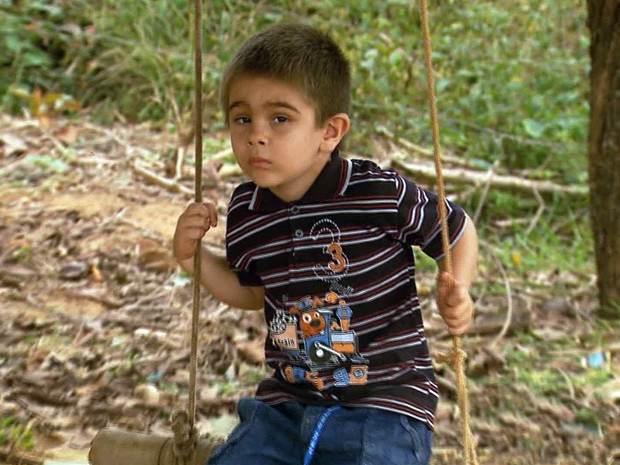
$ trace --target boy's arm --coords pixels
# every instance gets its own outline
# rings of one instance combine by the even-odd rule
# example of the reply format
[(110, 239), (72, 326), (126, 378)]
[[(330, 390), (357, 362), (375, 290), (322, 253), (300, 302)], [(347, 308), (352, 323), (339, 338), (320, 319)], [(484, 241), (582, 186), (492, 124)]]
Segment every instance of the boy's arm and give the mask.
[[(217, 299), (231, 306), (244, 309), (261, 309), (263, 305), (264, 287), (246, 287), (241, 285), (235, 272), (229, 268), (226, 259), (211, 253), (206, 247), (201, 247), (201, 284)], [(194, 257), (197, 244), (209, 229), (217, 225), (217, 214), (215, 206), (211, 201), (200, 204), (194, 203), (188, 206), (178, 219), (173, 241), (173, 250), (177, 261), (185, 271), (192, 275), (194, 271)]]
[[(478, 242), (477, 233), (473, 222), (468, 216), (468, 221), (460, 239), (451, 250), (453, 278), (460, 284), (466, 287), (467, 292), (477, 273), (478, 257)], [(440, 272), (447, 271), (445, 257), (437, 261)]]
[[(201, 259), (201, 284), (213, 297), (231, 306), (238, 308), (252, 310), (262, 309), (264, 304), (264, 289), (262, 286), (252, 287), (242, 286), (239, 281), (236, 273), (230, 269), (225, 258), (214, 254), (203, 247)], [(193, 274), (194, 268), (193, 256), (192, 258), (178, 262), (188, 273)]]
[(451, 250), (452, 264), (452, 276), (447, 273), (445, 257), (437, 261), (439, 271), (437, 293), (437, 302), (440, 313), (452, 335), (461, 335), (468, 329), (473, 319), (473, 303), (469, 293), (469, 289), (477, 273), (478, 253), (478, 242), (476, 230), (472, 220), (468, 218), (466, 226), (461, 237)]

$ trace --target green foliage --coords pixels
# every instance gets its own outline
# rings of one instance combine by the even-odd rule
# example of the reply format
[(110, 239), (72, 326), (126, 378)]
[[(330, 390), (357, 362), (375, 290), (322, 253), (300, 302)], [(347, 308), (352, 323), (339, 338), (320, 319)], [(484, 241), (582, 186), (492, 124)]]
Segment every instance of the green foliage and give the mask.
[[(551, 4), (524, 0), (511, 4), (487, 0), (465, 3), (450, 1), (431, 6), (430, 17), (432, 29), (438, 103), (441, 112), (443, 144), (466, 157), (492, 162), (499, 160), (505, 167), (534, 170), (553, 163), (555, 176), (568, 181), (583, 166), (585, 133), (587, 125), (587, 31), (585, 27), (585, 5), (579, 0)], [(79, 0), (71, 2), (56, 1), (0, 2), (4, 33), (0, 48), (4, 61), (0, 69), (0, 89), (6, 107), (15, 110), (19, 102), (12, 101), (10, 89), (43, 89), (73, 96), (87, 106), (95, 106), (95, 114), (109, 119), (116, 114), (135, 121), (172, 119), (174, 106), (187, 112), (192, 98), (193, 66), (191, 6), (184, 0)], [(256, 4), (238, 0), (207, 2), (204, 14), (204, 86), (208, 97), (207, 115), (216, 120), (220, 115), (215, 94), (222, 68), (240, 42), (252, 33), (280, 20), (294, 19), (308, 21), (329, 30), (341, 44), (353, 64), (356, 132), (351, 141), (357, 153), (372, 155), (368, 139), (378, 124), (389, 126), (392, 131), (425, 145), (430, 142), (419, 14), (414, 2), (393, 0), (384, 2), (357, 1), (303, 2), (284, 0)]]
[(16, 418), (12, 416), (0, 416), (0, 447), (7, 446), (12, 446), (19, 450), (32, 450), (34, 447), (34, 439), (32, 431), (29, 427), (24, 425)]
[(550, 368), (542, 368), (544, 369), (532, 370), (525, 370), (515, 369), (515, 379), (525, 384), (535, 393), (539, 395), (553, 397), (566, 390), (566, 384), (562, 376), (557, 370)]
[(98, 104), (109, 112), (119, 112), (127, 118), (134, 121), (161, 120), (171, 117), (176, 94), (184, 96), (183, 103), (187, 103), (192, 94), (193, 79), (187, 9), (189, 3), (179, 0), (100, 0), (90, 19), (95, 26), (98, 46), (102, 50), (90, 62), (84, 99), (87, 104)]
[[(529, 233), (523, 230), (523, 225), (518, 224), (503, 230), (498, 230), (488, 225), (483, 220), (482, 225), (487, 225), (484, 235), (491, 238), (491, 242), (496, 244), (495, 250), (502, 262), (513, 272), (525, 272), (539, 270), (544, 263), (545, 269), (566, 270), (577, 270), (592, 271), (592, 238), (590, 231), (588, 212), (586, 206), (576, 207), (571, 203), (549, 206), (549, 212), (540, 218), (533, 229)], [(528, 216), (523, 212), (528, 202), (522, 202), (526, 205), (496, 206), (493, 212), (499, 217), (506, 215), (522, 213), (523, 217), (529, 220)], [(514, 263), (513, 256), (515, 252), (519, 253), (521, 259), (519, 263)], [(530, 211), (534, 211), (536, 207), (532, 206)], [(515, 203), (519, 200), (514, 198)]]
[(90, 32), (84, 26), (87, 20), (82, 14), (82, 10), (89, 10), (87, 1), (62, 2), (58, 1), (14, 1), (2, 0), (0, 4), (0, 21), (3, 33), (0, 37), (0, 93), (2, 106), (11, 111), (17, 111), (23, 103), (21, 97), (24, 92), (30, 93), (37, 89), (55, 90), (60, 93), (72, 94), (75, 90), (76, 78), (83, 71), (84, 57), (92, 52)]
[(447, 130), (459, 134), (466, 142), (459, 149), (489, 161), (500, 160), (502, 166), (514, 169), (538, 169), (551, 163), (562, 181), (579, 166), (583, 166), (587, 125), (587, 54), (584, 23), (585, 7), (581, 2), (547, 3), (517, 2), (516, 8), (507, 8), (500, 2), (479, 2), (454, 9), (455, 20), (445, 25), (454, 33), (436, 33), (439, 39), (436, 47), (443, 56), (436, 61), (439, 75), (445, 69), (446, 77), (440, 78), (441, 95), (447, 100), (438, 102), (445, 110)]

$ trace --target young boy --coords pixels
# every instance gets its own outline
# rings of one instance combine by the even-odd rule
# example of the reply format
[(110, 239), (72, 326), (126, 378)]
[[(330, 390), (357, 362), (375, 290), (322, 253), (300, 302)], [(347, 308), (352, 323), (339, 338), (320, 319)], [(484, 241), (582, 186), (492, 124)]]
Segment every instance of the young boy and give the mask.
[[(210, 465), (270, 465), (291, 464), (353, 465), (428, 464), (431, 450), (431, 433), (438, 396), (416, 291), (413, 246), (418, 246), (443, 268), (437, 197), (390, 170), (383, 170), (370, 161), (346, 160), (339, 156), (339, 146), (349, 128), (350, 82), (349, 64), (333, 40), (316, 29), (300, 24), (284, 24), (271, 27), (249, 39), (238, 51), (225, 72), (221, 86), (221, 104), (229, 126), (232, 146), (238, 164), (251, 181), (238, 185), (230, 200), (227, 218), (226, 259), (202, 250), (202, 285), (216, 298), (238, 309), (263, 309), (269, 333), (265, 343), (266, 360), (274, 374), (260, 383), (254, 399), (241, 399), (238, 406), (240, 423), (209, 461)], [(461, 335), (472, 322), (473, 308), (468, 290), (477, 265), (477, 238), (473, 224), (459, 206), (448, 203), (449, 236), (453, 261), (453, 276), (439, 272), (437, 306), (451, 334)], [(192, 273), (195, 244), (218, 221), (214, 204), (191, 204), (179, 218), (174, 238), (174, 253), (182, 268)]]

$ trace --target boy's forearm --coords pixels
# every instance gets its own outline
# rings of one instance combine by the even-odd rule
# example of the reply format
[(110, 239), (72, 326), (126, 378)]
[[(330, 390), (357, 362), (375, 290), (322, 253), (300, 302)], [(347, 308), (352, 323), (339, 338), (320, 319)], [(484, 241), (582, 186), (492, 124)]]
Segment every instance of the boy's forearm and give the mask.
[[(261, 309), (263, 305), (264, 291), (262, 287), (248, 287), (240, 285), (237, 275), (228, 266), (226, 259), (212, 253), (203, 247), (201, 259), (201, 284), (213, 297), (231, 306), (243, 309)], [(190, 274), (194, 274), (194, 258), (182, 261), (178, 261), (182, 268)]]
[[(467, 224), (460, 239), (454, 246), (451, 251), (453, 274), (454, 279), (460, 284), (469, 288), (477, 273), (478, 259), (478, 241), (476, 229), (472, 220), (469, 217)], [(445, 259), (441, 258), (437, 263), (440, 271), (445, 271), (446, 265)]]

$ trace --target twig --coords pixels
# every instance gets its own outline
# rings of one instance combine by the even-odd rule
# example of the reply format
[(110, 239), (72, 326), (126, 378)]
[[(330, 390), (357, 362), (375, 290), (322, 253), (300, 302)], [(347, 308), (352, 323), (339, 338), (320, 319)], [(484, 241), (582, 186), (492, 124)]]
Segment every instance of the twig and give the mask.
[(188, 132), (183, 131), (183, 120), (175, 98), (174, 99), (172, 87), (167, 85), (166, 92), (168, 101), (172, 109), (175, 121), (176, 128), (178, 136), (178, 144), (176, 150), (174, 179), (177, 180), (182, 177), (183, 166), (188, 147), (188, 146), (194, 138), (195, 130), (194, 126), (190, 125)]
[(187, 152), (187, 146), (178, 146), (176, 152), (175, 166), (174, 179), (176, 180), (180, 179), (182, 176), (184, 160)]
[(144, 167), (140, 166), (136, 162), (128, 164), (133, 172), (143, 177), (148, 181), (161, 186), (173, 192), (181, 192), (187, 194), (193, 194), (192, 190), (177, 182), (173, 180), (166, 178), (162, 177), (150, 170)]
[(233, 155), (233, 153), (232, 148), (227, 148), (207, 157), (211, 160), (218, 161), (223, 161)]
[(14, 170), (26, 166), (25, 160), (26, 161), (28, 160), (25, 158), (21, 158), (10, 162), (6, 165), (0, 169), (0, 179), (6, 179), (9, 174)]
[(441, 387), (453, 394), (455, 394), (457, 390), (456, 385), (443, 376), (442, 376), (435, 372), (435, 376), (437, 384)]
[(48, 130), (42, 127), (41, 126), (41, 131), (44, 137), (51, 141), (55, 147), (61, 154), (65, 152), (66, 148), (61, 141), (57, 138)]
[(572, 381), (566, 372), (560, 368), (557, 368), (557, 370), (564, 379), (566, 382), (568, 387), (569, 393), (570, 398), (573, 400), (575, 399), (575, 391), (574, 386)]
[(533, 192), (535, 196), (539, 203), (539, 206), (537, 210), (528, 227), (525, 232), (525, 235), (528, 236), (536, 225), (545, 209), (545, 204), (544, 200), (538, 191), (535, 187), (532, 188)]
[(126, 150), (128, 155), (133, 153), (135, 150), (130, 144), (123, 140), (119, 138), (117, 134), (111, 130), (107, 129), (108, 128), (99, 127), (93, 124), (89, 123), (84, 123), (84, 127), (93, 131), (104, 134), (119, 145)]
[(489, 348), (493, 348), (506, 334), (511, 324), (512, 320), (513, 310), (512, 293), (510, 283), (506, 272), (501, 262), (497, 257), (489, 245), (481, 241), (480, 244), (488, 249), (489, 249), (491, 256), (497, 267), (502, 277), (504, 284), (506, 296), (507, 311), (503, 326), (500, 331), (489, 344)]
[(5, 461), (10, 464), (29, 465), (43, 465), (45, 461), (33, 455), (16, 451), (10, 451), (0, 450), (0, 460)]
[(478, 222), (479, 216), (480, 215), (490, 188), (494, 174), (494, 171), (497, 166), (498, 162), (496, 161), (493, 165), (488, 171), (488, 181), (486, 182), (473, 218), (474, 225)]
[(510, 227), (523, 225), (531, 223), (531, 218), (510, 218), (512, 219), (497, 220), (491, 221), (491, 224), (496, 227), (501, 229), (510, 228)]
[[(425, 157), (432, 159), (434, 155), (432, 150), (427, 149), (401, 137), (398, 137), (383, 126), (379, 126), (376, 130), (378, 133), (390, 139), (405, 148)], [(465, 160), (454, 155), (446, 154), (445, 149), (442, 152), (442, 159), (448, 162), (455, 163), (462, 165), (467, 165)]]
[[(491, 186), (498, 189), (518, 190), (519, 191), (529, 193), (536, 191), (540, 193), (561, 193), (577, 197), (584, 197), (588, 195), (588, 187), (584, 185), (571, 186), (558, 184), (548, 181), (528, 180), (514, 176), (504, 175), (495, 175), (491, 181)], [(461, 184), (470, 184), (481, 185), (488, 181), (488, 175), (482, 172), (462, 169), (451, 169), (447, 168), (443, 170), (443, 176), (447, 184), (456, 185)], [(419, 164), (415, 165), (407, 163), (400, 158), (398, 154), (391, 155), (391, 163), (397, 168), (403, 170), (409, 174), (431, 181), (435, 180), (435, 173), (433, 167), (429, 165)]]

